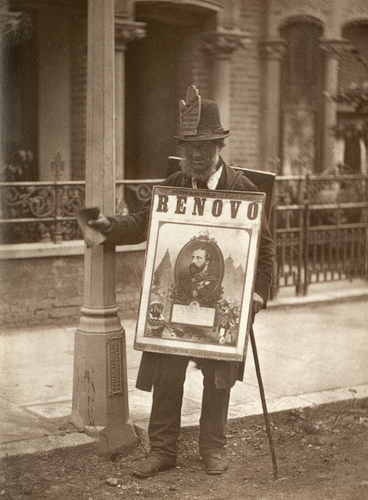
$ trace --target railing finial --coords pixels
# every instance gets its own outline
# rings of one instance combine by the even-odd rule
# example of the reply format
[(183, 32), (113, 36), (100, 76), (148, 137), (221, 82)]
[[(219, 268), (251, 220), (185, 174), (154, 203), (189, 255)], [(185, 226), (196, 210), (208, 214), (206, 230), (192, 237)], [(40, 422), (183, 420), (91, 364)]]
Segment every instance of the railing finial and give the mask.
[(56, 182), (60, 181), (62, 172), (64, 171), (65, 161), (63, 161), (61, 155), (60, 150), (58, 150), (52, 162), (51, 163), (51, 169), (53, 173), (54, 179), (55, 183)]

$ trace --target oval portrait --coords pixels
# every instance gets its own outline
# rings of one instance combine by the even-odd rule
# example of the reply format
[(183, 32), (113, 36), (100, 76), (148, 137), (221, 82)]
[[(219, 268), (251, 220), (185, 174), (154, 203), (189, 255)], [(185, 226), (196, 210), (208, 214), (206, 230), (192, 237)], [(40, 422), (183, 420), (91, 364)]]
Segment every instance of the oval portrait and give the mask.
[(192, 238), (180, 251), (176, 260), (174, 271), (175, 284), (180, 294), (187, 303), (193, 302), (198, 302), (200, 306), (214, 307), (222, 294), (222, 282), (224, 275), (224, 259), (222, 253), (215, 240), (201, 236)]

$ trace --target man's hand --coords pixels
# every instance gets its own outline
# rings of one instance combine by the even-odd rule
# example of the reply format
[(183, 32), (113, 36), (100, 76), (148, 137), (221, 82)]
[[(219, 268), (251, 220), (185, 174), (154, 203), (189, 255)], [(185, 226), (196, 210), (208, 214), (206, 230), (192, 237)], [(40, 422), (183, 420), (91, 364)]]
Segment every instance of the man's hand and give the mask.
[(88, 221), (88, 225), (97, 230), (103, 233), (108, 233), (112, 226), (112, 225), (111, 221), (106, 218), (103, 214), (100, 214), (97, 220), (90, 220)]
[(261, 310), (264, 304), (263, 298), (261, 296), (254, 292), (253, 297), (252, 312), (254, 317), (260, 310)]

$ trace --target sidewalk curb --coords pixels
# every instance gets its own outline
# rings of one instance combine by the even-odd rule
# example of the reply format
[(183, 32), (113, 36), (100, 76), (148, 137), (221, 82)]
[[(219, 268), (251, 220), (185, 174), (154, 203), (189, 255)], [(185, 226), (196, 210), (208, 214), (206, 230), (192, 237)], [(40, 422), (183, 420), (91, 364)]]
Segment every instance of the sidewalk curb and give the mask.
[[(98, 453), (96, 448), (98, 440), (96, 437), (91, 437), (84, 433), (76, 431), (66, 436), (58, 436), (60, 435), (47, 436), (9, 443), (0, 446), (0, 462), (11, 457), (21, 457), (29, 455), (40, 455), (54, 452), (56, 450), (68, 452), (72, 450), (85, 453), (91, 451)], [(313, 395), (307, 394), (299, 396), (301, 402), (296, 406), (292, 404), (284, 408), (280, 409), (280, 405), (276, 403), (274, 411), (268, 409), (268, 413), (269, 419), (293, 411), (322, 406), (338, 404), (347, 404), (349, 403), (354, 405), (358, 402), (368, 401), (368, 385), (354, 388), (345, 388), (334, 391), (323, 391), (330, 396), (325, 400), (318, 403), (313, 402)], [(245, 421), (264, 417), (262, 410), (247, 413), (241, 404), (234, 415), (229, 417), (228, 422), (230, 423), (237, 420)], [(147, 440), (148, 444), (147, 427), (147, 421), (141, 421), (133, 425), (141, 442)], [(186, 423), (182, 424), (182, 429), (199, 429), (198, 418), (196, 417), (196, 423), (189, 421)], [(352, 398), (346, 396), (345, 392), (351, 392)], [(289, 400), (291, 398), (286, 397), (281, 399)], [(271, 401), (269, 407), (273, 406)], [(336, 397), (340, 392), (340, 397)], [(353, 395), (358, 393), (358, 397)], [(332, 398), (332, 394), (336, 395)]]
[[(86, 434), (73, 429), (70, 434), (63, 436), (52, 432), (47, 435), (40, 432), (39, 436), (21, 440), (15, 440), (0, 445), (0, 461), (6, 457), (48, 453), (57, 449), (64, 450), (77, 449), (81, 451), (87, 451), (90, 447), (94, 448), (97, 442), (95, 437), (91, 437)], [(283, 296), (269, 302), (267, 308), (289, 311), (295, 309), (308, 307), (315, 308), (319, 306), (357, 301), (363, 301), (368, 299), (368, 282), (364, 280), (357, 286), (350, 286), (350, 289), (340, 290), (339, 284), (329, 287), (324, 287), (324, 291), (300, 297), (291, 295), (293, 290), (289, 289), (290, 296)], [(310, 407), (333, 403), (349, 399), (347, 391), (351, 391), (352, 399), (360, 400), (368, 397), (368, 384), (355, 387), (342, 387), (328, 391), (318, 391), (308, 394), (300, 394), (296, 396), (286, 396), (267, 400), (268, 412), (270, 416), (283, 411), (289, 411), (293, 409)], [(259, 401), (253, 403), (235, 404), (229, 411), (229, 421), (239, 418), (247, 419), (262, 414), (262, 408)], [(188, 417), (182, 416), (182, 429), (193, 426), (198, 427), (198, 414)], [(146, 435), (148, 419), (136, 420), (135, 426), (140, 436)], [(67, 420), (71, 417), (64, 416)]]
[(325, 305), (329, 303), (345, 303), (351, 301), (357, 300), (368, 299), (368, 289), (366, 293), (365, 291), (349, 294), (350, 295), (331, 296), (321, 295), (317, 297), (316, 295), (311, 296), (297, 297), (270, 300), (267, 305), (267, 309), (276, 308), (300, 307), (305, 306)]

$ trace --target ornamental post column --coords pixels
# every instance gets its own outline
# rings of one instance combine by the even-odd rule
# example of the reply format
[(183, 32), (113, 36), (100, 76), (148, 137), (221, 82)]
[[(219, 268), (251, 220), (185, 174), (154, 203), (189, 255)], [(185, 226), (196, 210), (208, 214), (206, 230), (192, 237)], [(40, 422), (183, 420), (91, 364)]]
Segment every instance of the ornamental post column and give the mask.
[(345, 40), (321, 40), (320, 45), (325, 54), (325, 70), (324, 93), (324, 107), (323, 150), (323, 170), (330, 169), (335, 165), (336, 149), (336, 141), (332, 131), (337, 122), (337, 103), (330, 97), (338, 91), (338, 78), (339, 60), (344, 51), (351, 47), (351, 43)]
[(280, 152), (280, 129), (281, 67), (282, 58), (285, 52), (286, 44), (285, 40), (281, 39), (269, 39), (260, 42), (260, 47), (261, 55), (265, 63), (264, 94), (262, 100), (262, 110), (261, 117), (262, 129), (260, 154), (262, 169), (267, 170), (276, 171), (276, 166), (279, 160)]
[[(0, 44), (5, 43), (5, 37), (16, 31), (20, 22), (20, 12), (9, 12), (9, 0), (3, 0), (0, 6)], [(5, 122), (4, 124), (5, 116), (3, 106), (5, 95), (5, 77), (0, 78), (0, 161), (4, 161), (5, 156), (5, 152), (3, 149), (5, 145), (6, 134), (5, 133)], [(3, 58), (4, 56), (3, 47), (0, 47), (0, 68), (3, 69)]]
[[(218, 105), (221, 119), (221, 123), (224, 129), (229, 129), (231, 120), (231, 56), (238, 46), (244, 47), (247, 39), (244, 33), (237, 29), (228, 29), (218, 28), (217, 31), (204, 34), (202, 38), (203, 40), (203, 47), (212, 57), (213, 66), (212, 67), (212, 80), (211, 97)], [(229, 149), (223, 153), (224, 160), (229, 161)]]
[[(115, 247), (103, 244), (92, 248), (85, 248), (85, 269), (84, 304), (81, 310), (82, 315), (75, 336), (74, 368), (72, 410), (72, 420), (75, 425), (99, 437), (98, 448), (100, 452), (114, 453), (118, 451), (124, 453), (136, 445), (137, 441), (133, 425), (129, 417), (125, 333), (119, 318), (115, 289)], [(98, 206), (103, 213), (110, 214), (114, 212), (115, 195), (115, 99), (114, 64), (114, 0), (88, 0), (88, 58), (87, 81), (87, 124), (86, 147), (86, 207)]]
[[(121, 180), (125, 178), (125, 166), (124, 162), (125, 146), (125, 53), (127, 49), (127, 44), (131, 41), (144, 38), (146, 35), (145, 29), (146, 23), (133, 22), (125, 18), (118, 15), (115, 19), (115, 100), (116, 117), (115, 121), (116, 129), (116, 180)], [(127, 211), (124, 194), (124, 187), (118, 185), (116, 195), (116, 213), (126, 213)]]

